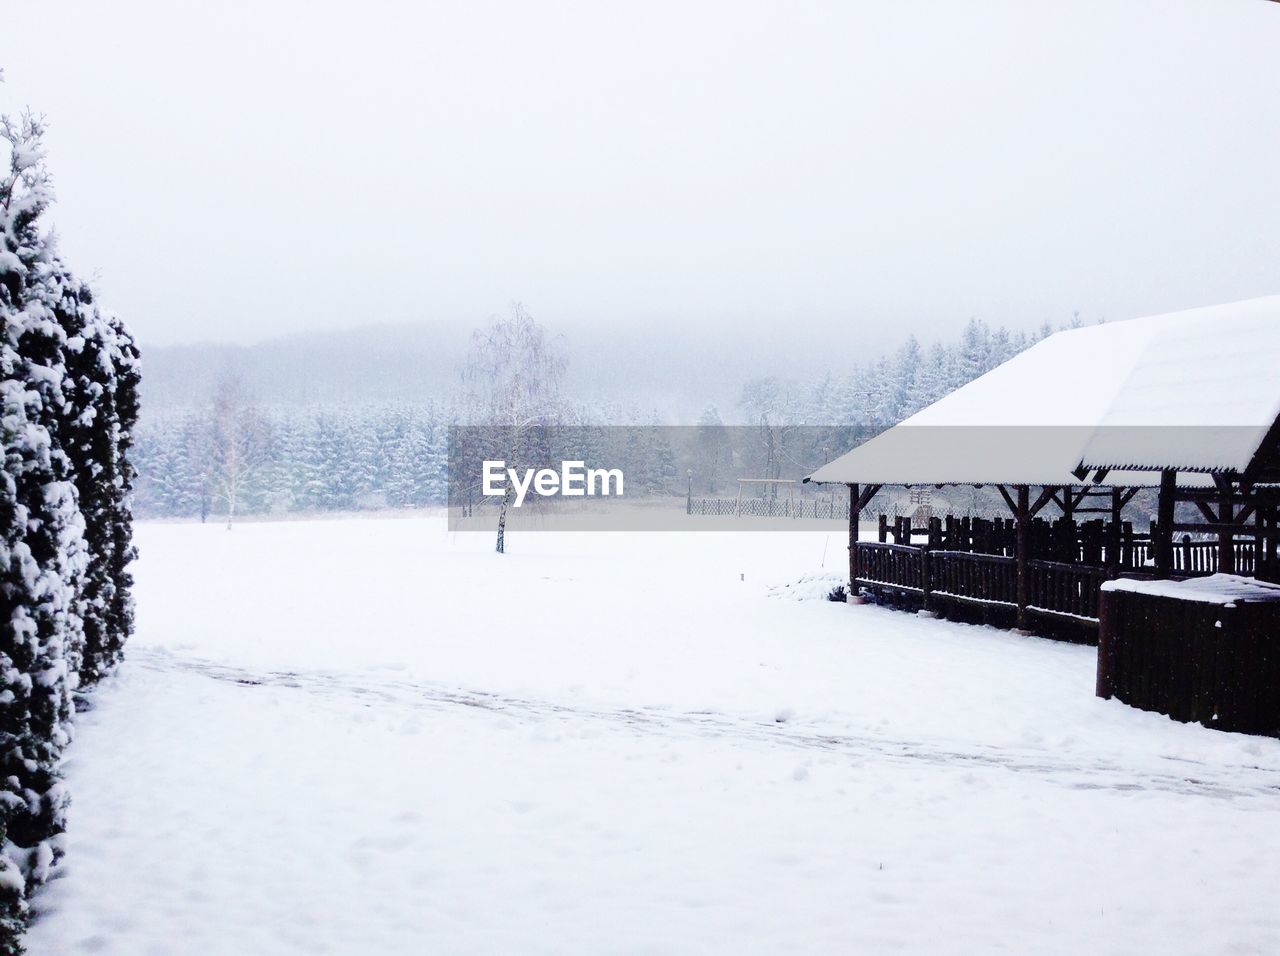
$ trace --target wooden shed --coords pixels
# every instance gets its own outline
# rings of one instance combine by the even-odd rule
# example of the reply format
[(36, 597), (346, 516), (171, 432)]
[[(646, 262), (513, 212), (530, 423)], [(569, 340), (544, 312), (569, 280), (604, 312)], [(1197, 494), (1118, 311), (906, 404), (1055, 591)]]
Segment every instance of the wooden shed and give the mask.
[[(1114, 577), (1189, 577), (1221, 572), (1279, 580), (1277, 511), (1280, 499), (1280, 305), (1279, 296), (1059, 332), (809, 475), (805, 480), (849, 486), (849, 592), (935, 611), (1096, 640), (1100, 584)], [(860, 538), (859, 523), (882, 487), (966, 485), (995, 488), (1007, 508), (1008, 517), (989, 520), (953, 514), (935, 515), (923, 526), (878, 514), (877, 541)], [(1156, 518), (1140, 528), (1127, 518), (1126, 506), (1146, 487), (1158, 501)]]

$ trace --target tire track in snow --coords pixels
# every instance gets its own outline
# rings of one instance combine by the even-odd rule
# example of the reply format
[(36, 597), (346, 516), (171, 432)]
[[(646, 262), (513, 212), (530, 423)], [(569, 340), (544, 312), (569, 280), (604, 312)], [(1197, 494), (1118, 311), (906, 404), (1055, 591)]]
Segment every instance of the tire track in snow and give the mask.
[(266, 686), (283, 687), (326, 696), (344, 696), (399, 707), (441, 709), (468, 708), (507, 718), (601, 723), (651, 735), (707, 737), (893, 761), (1028, 773), (1070, 788), (1121, 791), (1156, 791), (1228, 799), (1259, 796), (1280, 798), (1280, 769), (1251, 765), (1213, 765), (1187, 758), (1154, 755), (1149, 759), (1160, 768), (1134, 768), (1103, 759), (1080, 762), (1059, 760), (1048, 752), (977, 746), (967, 751), (925, 741), (898, 740), (878, 735), (822, 732), (782, 723), (711, 711), (679, 711), (656, 708), (567, 704), (545, 699), (514, 696), (427, 683), (317, 671), (258, 671), (147, 649), (131, 649), (128, 663), (161, 672), (187, 672), (246, 687)]

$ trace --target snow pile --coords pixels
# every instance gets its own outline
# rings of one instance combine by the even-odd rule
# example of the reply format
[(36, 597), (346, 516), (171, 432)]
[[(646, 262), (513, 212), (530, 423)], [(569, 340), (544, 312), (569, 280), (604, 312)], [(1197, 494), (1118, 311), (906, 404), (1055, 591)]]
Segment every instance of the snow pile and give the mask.
[(764, 592), (771, 597), (803, 601), (814, 600), (827, 600), (835, 589), (847, 587), (847, 578), (838, 572), (823, 572), (808, 573), (794, 580), (783, 583), (767, 585)]
[(1121, 578), (1105, 582), (1101, 586), (1102, 591), (1121, 591), (1176, 598), (1192, 601), (1225, 605), (1250, 601), (1280, 601), (1280, 585), (1260, 581), (1254, 578), (1222, 573), (1212, 575), (1180, 581), (1160, 580), (1144, 580)]

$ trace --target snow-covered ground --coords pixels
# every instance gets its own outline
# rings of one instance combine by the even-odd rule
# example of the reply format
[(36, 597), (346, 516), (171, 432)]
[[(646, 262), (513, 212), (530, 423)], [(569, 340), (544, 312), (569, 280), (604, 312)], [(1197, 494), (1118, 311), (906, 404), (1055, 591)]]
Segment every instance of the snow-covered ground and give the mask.
[(39, 900), (31, 953), (281, 954), (800, 952), (1273, 953), (1279, 951), (1280, 742), (1211, 732), (1093, 698), (1094, 650), (815, 599), (846, 560), (839, 534), (517, 534), (506, 557), (493, 555), (490, 535), (448, 534), (440, 518), (209, 525), (140, 525), (139, 631), (123, 667), (81, 716), (68, 771), (75, 798), (68, 860)]

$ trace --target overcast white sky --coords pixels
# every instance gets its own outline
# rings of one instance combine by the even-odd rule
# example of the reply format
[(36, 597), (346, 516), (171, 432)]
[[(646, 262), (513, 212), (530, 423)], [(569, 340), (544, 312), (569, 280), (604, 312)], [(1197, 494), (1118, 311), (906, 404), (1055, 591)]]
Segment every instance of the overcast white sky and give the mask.
[(97, 275), (104, 297), (151, 344), (208, 339), (251, 341), (285, 332), (417, 320), (477, 321), (518, 298), (547, 323), (693, 324), (713, 328), (783, 325), (801, 334), (836, 329), (863, 334), (876, 350), (906, 334), (950, 332), (971, 315), (1026, 326), (1071, 316), (1121, 318), (1280, 291), (1280, 5), (1262, 0), (938, 0), (934, 2), (476, 2), (174, 2), (45, 0), (7, 5), (0, 34), (3, 109), (29, 104), (51, 120), (50, 158), (60, 200), (54, 218), (74, 268)]

